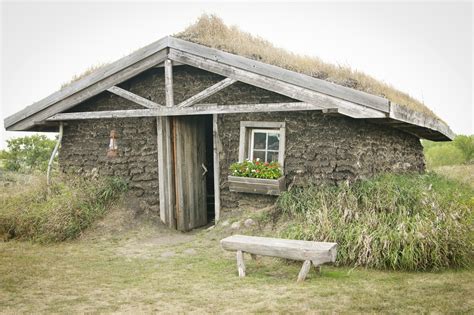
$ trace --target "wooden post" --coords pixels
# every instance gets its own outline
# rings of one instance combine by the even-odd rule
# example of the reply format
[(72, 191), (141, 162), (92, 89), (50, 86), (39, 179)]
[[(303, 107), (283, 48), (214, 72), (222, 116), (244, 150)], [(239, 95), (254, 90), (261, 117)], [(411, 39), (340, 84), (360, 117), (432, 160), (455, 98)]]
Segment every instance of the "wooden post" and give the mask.
[(301, 282), (304, 281), (310, 269), (311, 265), (311, 261), (309, 260), (305, 260), (300, 271), (298, 275), (297, 282)]
[[(171, 121), (171, 117), (157, 117), (158, 137), (158, 154), (159, 176), (160, 211), (161, 220), (171, 228), (176, 228), (175, 207), (176, 199), (175, 201), (174, 166), (172, 144), (171, 137), (172, 139)], [(166, 107), (172, 107), (174, 103), (173, 91), (172, 68), (172, 64), (170, 60), (165, 60), (165, 81)]]
[(173, 83), (172, 63), (171, 59), (167, 59), (164, 63), (165, 69), (165, 84), (166, 102), (166, 106), (170, 107), (174, 105)]
[(213, 162), (214, 184), (214, 195), (215, 211), (215, 224), (217, 224), (220, 219), (220, 171), (219, 148), (220, 142), (219, 138), (217, 118), (217, 114), (213, 114)]
[(245, 266), (243, 256), (243, 252), (239, 250), (236, 254), (237, 261), (237, 265), (239, 277), (245, 277)]

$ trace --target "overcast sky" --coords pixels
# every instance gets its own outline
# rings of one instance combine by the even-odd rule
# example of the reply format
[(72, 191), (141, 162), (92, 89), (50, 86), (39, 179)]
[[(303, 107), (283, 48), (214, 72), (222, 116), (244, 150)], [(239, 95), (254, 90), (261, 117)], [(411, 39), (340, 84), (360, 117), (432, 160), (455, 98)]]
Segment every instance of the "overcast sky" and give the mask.
[(363, 71), (400, 89), (421, 100), (448, 123), (455, 133), (474, 134), (473, 89), (473, 6), (471, 2), (421, 3), (359, 3), (323, 3), (249, 2), (245, 3), (219, 2), (212, 3), (200, 2), (187, 3), (167, 2), (100, 3), (84, 2), (68, 3), (48, 2), (3, 2), (1, 6), (1, 75), (0, 148), (4, 147), (6, 138), (19, 135), (3, 130), (3, 119), (10, 115), (56, 91), (62, 83), (94, 64), (113, 61), (164, 36), (181, 31), (203, 13), (216, 13), (228, 23), (237, 25), (242, 29), (267, 39), (279, 46), (297, 53), (318, 56), (328, 62), (349, 66)]

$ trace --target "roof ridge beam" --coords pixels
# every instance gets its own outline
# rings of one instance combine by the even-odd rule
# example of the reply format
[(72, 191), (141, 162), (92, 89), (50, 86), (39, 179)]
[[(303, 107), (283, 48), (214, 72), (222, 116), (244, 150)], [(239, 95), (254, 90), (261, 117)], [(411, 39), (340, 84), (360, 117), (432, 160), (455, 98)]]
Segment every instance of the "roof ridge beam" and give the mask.
[(230, 78), (226, 78), (196, 94), (185, 100), (179, 104), (178, 103), (178, 107), (188, 107), (193, 105), (213, 95), (234, 83), (238, 81)]
[(130, 101), (141, 106), (143, 106), (147, 108), (151, 108), (163, 106), (163, 105), (154, 102), (143, 97), (126, 90), (121, 88), (117, 86), (113, 86), (109, 88), (106, 90), (114, 94)]

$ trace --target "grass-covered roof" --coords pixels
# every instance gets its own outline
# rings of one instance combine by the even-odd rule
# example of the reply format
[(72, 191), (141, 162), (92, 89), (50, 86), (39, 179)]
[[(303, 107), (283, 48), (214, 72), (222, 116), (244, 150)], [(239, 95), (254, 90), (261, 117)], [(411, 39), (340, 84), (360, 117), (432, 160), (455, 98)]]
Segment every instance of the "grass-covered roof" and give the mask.
[(174, 36), (178, 38), (259, 61), (328, 81), (351, 88), (387, 98), (390, 101), (440, 120), (429, 108), (406, 93), (400, 91), (388, 84), (380, 81), (364, 73), (346, 66), (335, 65), (327, 63), (316, 57), (299, 55), (277, 47), (268, 41), (241, 30), (236, 26), (227, 26), (219, 16), (204, 14), (193, 24)]

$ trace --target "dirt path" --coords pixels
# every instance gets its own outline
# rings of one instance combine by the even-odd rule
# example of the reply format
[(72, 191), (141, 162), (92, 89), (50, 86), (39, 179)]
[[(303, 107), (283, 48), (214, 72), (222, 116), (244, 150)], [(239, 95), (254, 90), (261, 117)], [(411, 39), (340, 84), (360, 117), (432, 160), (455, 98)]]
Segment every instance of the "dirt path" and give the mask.
[[(125, 242), (122, 246), (117, 248), (117, 254), (123, 256), (133, 258), (152, 258), (158, 255), (162, 258), (174, 257), (177, 254), (176, 247), (183, 244), (190, 245), (194, 241), (199, 230), (186, 233), (171, 230), (161, 224), (157, 224), (156, 229), (156, 234), (151, 237), (131, 239)], [(191, 247), (182, 251), (185, 254), (192, 254), (197, 251)]]

